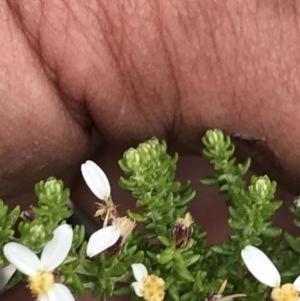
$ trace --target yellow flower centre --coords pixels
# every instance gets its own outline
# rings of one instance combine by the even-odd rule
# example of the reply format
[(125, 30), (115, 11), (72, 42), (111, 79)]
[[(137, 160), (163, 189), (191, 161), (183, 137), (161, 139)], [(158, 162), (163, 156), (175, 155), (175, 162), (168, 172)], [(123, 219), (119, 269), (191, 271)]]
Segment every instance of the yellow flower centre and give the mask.
[(40, 273), (34, 276), (29, 277), (28, 281), (29, 283), (29, 287), (33, 295), (39, 297), (37, 296), (41, 296), (45, 294), (50, 290), (54, 283), (54, 275), (50, 272), (49, 272), (43, 271), (45, 272), (40, 272)]
[(294, 284), (289, 283), (287, 284), (285, 284), (280, 287), (277, 287), (272, 290), (271, 297), (274, 301), (295, 301), (298, 299), (299, 295), (299, 294), (295, 289), (293, 285)]
[(143, 296), (146, 301), (162, 301), (164, 297), (165, 293), (164, 290), (164, 283), (163, 279), (158, 277), (154, 275), (149, 275), (144, 279), (143, 284)]

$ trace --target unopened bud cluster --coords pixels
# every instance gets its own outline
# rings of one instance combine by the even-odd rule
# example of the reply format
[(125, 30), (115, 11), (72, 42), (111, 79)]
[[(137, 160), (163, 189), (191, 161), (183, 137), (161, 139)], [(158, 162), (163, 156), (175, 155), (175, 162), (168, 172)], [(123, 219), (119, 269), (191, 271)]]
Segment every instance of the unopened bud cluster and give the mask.
[(65, 199), (68, 199), (69, 195), (69, 191), (68, 189), (64, 189), (64, 185), (62, 181), (57, 179), (53, 177), (49, 177), (46, 181), (41, 181), (35, 185), (35, 191), (39, 199), (42, 203), (49, 203), (50, 198), (52, 201), (52, 205), (63, 203)]
[(205, 145), (205, 149), (203, 151), (204, 155), (211, 160), (215, 166), (217, 170), (226, 168), (229, 159), (233, 154), (235, 149), (233, 144), (232, 144), (229, 136), (224, 136), (223, 132), (217, 129), (212, 130), (208, 130), (205, 135), (202, 139), (203, 144)]
[(154, 160), (163, 154), (164, 154), (167, 148), (166, 143), (160, 143), (158, 139), (156, 138), (152, 138), (152, 139), (146, 142), (139, 144), (139, 145), (136, 149), (132, 148), (125, 152), (122, 160), (119, 162), (124, 170), (127, 171), (133, 170), (137, 170), (141, 168), (150, 161)]
[(249, 194), (253, 197), (262, 198), (262, 199), (268, 196), (271, 192), (272, 195), (275, 188), (273, 183), (271, 183), (270, 179), (265, 175), (266, 176), (256, 177), (252, 177), (251, 180), (251, 184), (249, 187)]

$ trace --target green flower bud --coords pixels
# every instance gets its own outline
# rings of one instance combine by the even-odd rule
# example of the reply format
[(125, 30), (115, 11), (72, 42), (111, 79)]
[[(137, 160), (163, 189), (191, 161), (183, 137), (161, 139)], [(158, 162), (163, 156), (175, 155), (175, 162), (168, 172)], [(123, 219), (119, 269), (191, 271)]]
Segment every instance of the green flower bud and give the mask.
[(45, 181), (44, 189), (45, 191), (43, 192), (49, 196), (56, 194), (57, 194), (63, 191), (63, 186), (62, 182), (57, 180), (58, 179), (52, 178), (48, 178), (46, 182)]
[(124, 158), (126, 162), (126, 165), (131, 169), (135, 169), (139, 167), (140, 165), (140, 156), (139, 152), (135, 149), (134, 148), (130, 148), (129, 150), (124, 153)]
[(271, 183), (267, 175), (262, 177), (252, 177), (251, 181), (252, 183), (253, 184), (249, 186), (249, 190), (250, 194), (254, 197), (259, 197), (264, 198), (269, 194), (271, 186)]
[(158, 139), (152, 139), (144, 143), (141, 143), (138, 148), (139, 153), (145, 158), (145, 161), (148, 161), (153, 159), (154, 158), (158, 157), (158, 156), (160, 153), (159, 148), (159, 144), (157, 140)]
[(224, 137), (223, 133), (219, 130), (211, 130), (207, 132), (207, 139), (211, 145), (222, 145), (224, 141)]

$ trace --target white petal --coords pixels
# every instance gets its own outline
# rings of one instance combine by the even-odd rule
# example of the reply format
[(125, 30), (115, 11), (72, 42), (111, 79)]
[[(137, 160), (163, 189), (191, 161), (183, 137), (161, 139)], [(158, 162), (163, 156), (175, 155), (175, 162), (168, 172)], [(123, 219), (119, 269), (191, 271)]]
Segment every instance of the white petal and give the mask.
[(116, 243), (120, 236), (120, 230), (112, 226), (108, 226), (101, 229), (92, 234), (88, 242), (87, 249), (86, 253), (88, 257), (92, 257), (98, 254), (107, 249)]
[(41, 301), (75, 301), (75, 300), (69, 289), (65, 285), (57, 283), (53, 285), (53, 287), (48, 293), (48, 294), (44, 296), (39, 299)]
[(268, 258), (266, 254), (259, 249), (253, 246), (248, 246), (243, 249), (241, 254), (244, 262), (248, 269), (257, 280), (266, 285), (270, 287), (276, 287), (280, 285), (281, 279), (280, 275), (277, 269), (270, 259)]
[(143, 284), (140, 282), (133, 282), (132, 284), (133, 290), (134, 288), (135, 293), (138, 297), (142, 297), (143, 295)]
[(84, 179), (87, 185), (96, 197), (102, 200), (105, 200), (109, 198), (111, 193), (111, 189), (110, 184), (107, 178), (107, 177), (103, 171), (97, 164), (92, 161), (89, 160), (85, 162), (87, 163), (82, 164), (81, 167), (81, 171)]
[(18, 269), (19, 271), (28, 276), (32, 276), (36, 274), (41, 267), (41, 263), (39, 259), (35, 253), (25, 246), (18, 243), (11, 242), (6, 244), (3, 249), (3, 252), (8, 261)]
[(300, 276), (298, 276), (294, 282), (293, 285), (296, 291), (300, 292)]
[(139, 282), (140, 282), (148, 276), (147, 268), (146, 268), (144, 264), (138, 263), (136, 263), (131, 265), (135, 279)]
[(50, 271), (54, 270), (56, 268), (64, 261), (68, 254), (70, 250), (72, 244), (73, 236), (73, 231), (70, 225), (64, 224), (57, 227), (54, 231), (52, 240), (47, 243), (42, 251), (41, 260), (43, 267)]

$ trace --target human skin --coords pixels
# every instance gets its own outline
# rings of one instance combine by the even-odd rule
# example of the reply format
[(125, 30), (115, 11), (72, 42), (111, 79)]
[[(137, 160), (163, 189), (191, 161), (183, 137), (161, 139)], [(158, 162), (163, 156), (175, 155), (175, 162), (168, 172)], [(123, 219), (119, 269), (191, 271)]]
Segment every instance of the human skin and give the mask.
[(12, 0), (0, 2), (0, 102), (2, 115), (0, 121), (0, 192), (3, 197), (17, 195), (26, 190), (39, 179), (68, 170), (77, 162), (82, 161), (90, 146), (90, 132), (93, 127), (100, 133), (102, 139), (114, 143), (133, 143), (155, 136), (164, 138), (187, 151), (200, 152), (199, 138), (206, 128), (217, 127), (231, 133), (238, 133), (264, 140), (276, 158), (276, 165), (281, 167), (280, 173), (296, 180), (300, 174), (300, 152), (299, 109), (299, 44), (298, 11), (299, 5), (297, 1), (232, 1), (179, 0), (155, 1), (88, 1), (70, 0), (42, 1)]
[(91, 133), (94, 128), (101, 135), (96, 144), (121, 144), (132, 145), (153, 136), (167, 139), (170, 144), (184, 152), (201, 153), (199, 139), (207, 128), (217, 127), (231, 134), (239, 134), (257, 139), (270, 151), (256, 156), (276, 174), (288, 180), (291, 192), (298, 193), (300, 189), (296, 182), (300, 175), (300, 132), (298, 128), (300, 115), (298, 101), (300, 90), (298, 62), (300, 58), (299, 27), (299, 5), (296, 0), (284, 1), (184, 0), (110, 1), (48, 0), (38, 1), (17, 0), (0, 2), (0, 102), (1, 109), (0, 128), (0, 194), (4, 198), (21, 195), (30, 190), (35, 182), (50, 175), (57, 175), (68, 171), (86, 158), (91, 146)]

